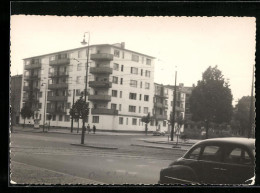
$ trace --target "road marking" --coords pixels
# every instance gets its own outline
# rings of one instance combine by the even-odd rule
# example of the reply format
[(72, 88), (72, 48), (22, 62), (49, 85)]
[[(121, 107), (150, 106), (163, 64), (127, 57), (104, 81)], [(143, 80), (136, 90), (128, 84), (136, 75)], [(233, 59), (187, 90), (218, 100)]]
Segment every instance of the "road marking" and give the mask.
[(30, 167), (33, 167), (43, 169), (47, 171), (48, 171), (64, 175), (70, 176), (75, 178), (75, 177), (80, 179), (87, 180), (91, 182), (90, 185), (91, 183), (96, 184), (106, 184), (106, 183), (94, 180), (92, 180), (90, 179), (77, 176), (68, 174), (66, 173), (60, 172), (53, 170), (40, 167), (31, 165), (16, 161), (12, 161), (10, 162), (21, 164), (26, 165)]

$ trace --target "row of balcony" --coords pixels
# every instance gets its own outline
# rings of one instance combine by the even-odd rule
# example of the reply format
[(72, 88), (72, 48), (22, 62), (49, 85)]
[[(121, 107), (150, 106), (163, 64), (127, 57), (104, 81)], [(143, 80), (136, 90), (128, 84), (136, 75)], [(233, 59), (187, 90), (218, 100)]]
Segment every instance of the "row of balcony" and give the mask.
[(90, 67), (90, 73), (95, 74), (112, 74), (113, 70), (112, 68), (108, 67)]
[(54, 77), (67, 76), (69, 75), (69, 72), (68, 71), (62, 72), (58, 72), (57, 71), (49, 73), (49, 77)]
[(46, 109), (47, 113), (54, 114), (66, 114), (67, 112), (65, 108), (48, 108)]
[(41, 75), (39, 74), (34, 74), (32, 75), (26, 75), (24, 76), (24, 80), (29, 80), (40, 79), (41, 77)]
[(69, 96), (47, 96), (47, 100), (50, 101), (67, 101), (68, 97)]
[(90, 59), (96, 61), (94, 60), (99, 61), (101, 61), (104, 60), (102, 61), (109, 60), (109, 61), (113, 60), (113, 54), (103, 53), (98, 53), (96, 54), (92, 54), (90, 55)]
[(168, 98), (168, 95), (164, 94), (161, 94), (155, 93), (155, 97), (166, 98)]
[(112, 86), (112, 82), (108, 81), (89, 81), (89, 87), (94, 88), (111, 88)]
[(158, 108), (162, 108), (167, 109), (168, 107), (168, 105), (166, 104), (158, 103), (154, 103), (154, 107)]
[(51, 61), (50, 61), (49, 65), (51, 66), (64, 65), (68, 65), (70, 62), (70, 58), (61, 58), (63, 59), (59, 59)]
[(32, 90), (35, 91), (39, 91), (40, 89), (40, 87), (38, 86), (30, 87), (28, 86), (24, 86), (23, 89), (24, 91), (28, 91)]
[(38, 68), (41, 68), (41, 63), (31, 63), (33, 64), (28, 64), (24, 66), (24, 69), (27, 70)]
[(55, 84), (50, 84), (48, 85), (48, 89), (51, 89), (49, 90), (54, 89), (68, 88), (68, 83), (59, 83)]

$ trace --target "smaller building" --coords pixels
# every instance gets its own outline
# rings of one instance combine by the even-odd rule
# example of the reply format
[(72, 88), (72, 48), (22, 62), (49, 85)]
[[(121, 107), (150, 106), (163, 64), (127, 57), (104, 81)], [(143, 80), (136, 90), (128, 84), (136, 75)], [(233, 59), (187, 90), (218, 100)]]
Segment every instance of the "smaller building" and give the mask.
[(22, 79), (22, 75), (16, 75), (11, 77), (11, 81), (10, 96), (11, 112), (11, 124), (14, 125), (19, 123), (20, 107), (21, 97)]

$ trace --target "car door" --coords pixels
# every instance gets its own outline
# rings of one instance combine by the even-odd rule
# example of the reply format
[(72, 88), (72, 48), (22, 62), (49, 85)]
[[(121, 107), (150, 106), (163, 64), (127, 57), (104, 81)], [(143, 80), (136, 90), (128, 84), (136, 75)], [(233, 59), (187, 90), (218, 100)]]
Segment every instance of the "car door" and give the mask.
[(224, 166), (223, 164), (222, 168), (225, 168), (225, 176), (224, 176), (226, 184), (244, 184), (246, 180), (252, 178), (254, 175), (254, 158), (252, 154), (248, 148), (242, 146), (236, 145), (234, 145), (230, 147), (225, 149), (224, 162)]
[(201, 182), (204, 184), (223, 184), (224, 182), (223, 178), (225, 170), (222, 166), (223, 164), (223, 146), (219, 144), (205, 144), (202, 150), (201, 155), (199, 161), (200, 172), (201, 176)]

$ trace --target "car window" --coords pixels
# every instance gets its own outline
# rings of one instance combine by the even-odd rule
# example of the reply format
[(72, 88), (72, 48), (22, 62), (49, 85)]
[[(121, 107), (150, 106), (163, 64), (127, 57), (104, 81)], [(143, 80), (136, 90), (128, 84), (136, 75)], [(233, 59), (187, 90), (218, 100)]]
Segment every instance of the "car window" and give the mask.
[(195, 148), (188, 153), (187, 156), (184, 157), (187, 159), (192, 159), (197, 160), (199, 156), (201, 149), (201, 147), (197, 147)]
[(224, 162), (227, 163), (237, 164), (250, 165), (252, 164), (252, 162), (251, 158), (248, 153), (245, 149), (236, 147), (237, 148), (233, 148), (229, 150), (226, 150), (225, 156), (224, 158)]
[(221, 161), (221, 150), (220, 146), (210, 145), (206, 146), (205, 147), (201, 157), (201, 160), (212, 161)]

